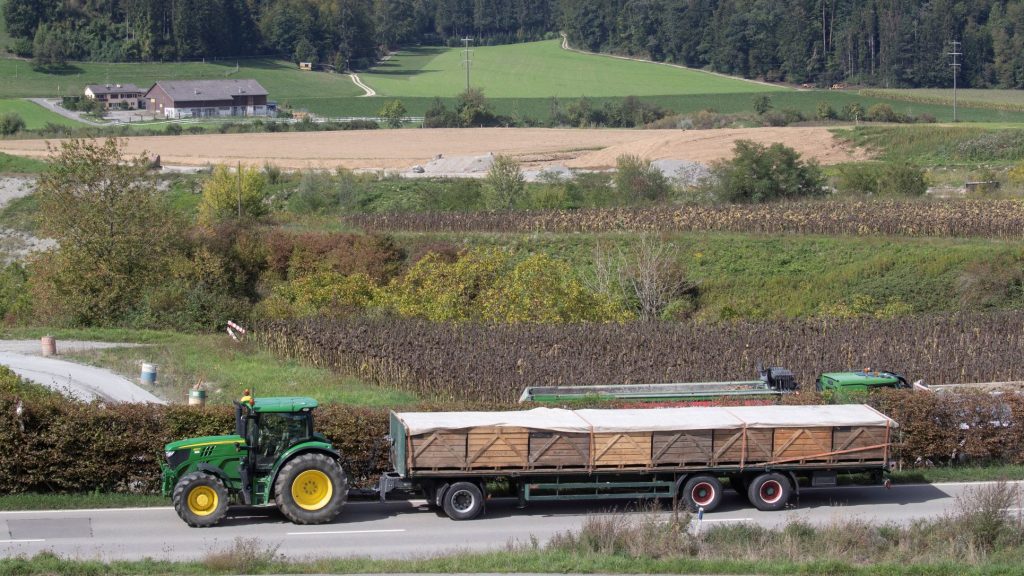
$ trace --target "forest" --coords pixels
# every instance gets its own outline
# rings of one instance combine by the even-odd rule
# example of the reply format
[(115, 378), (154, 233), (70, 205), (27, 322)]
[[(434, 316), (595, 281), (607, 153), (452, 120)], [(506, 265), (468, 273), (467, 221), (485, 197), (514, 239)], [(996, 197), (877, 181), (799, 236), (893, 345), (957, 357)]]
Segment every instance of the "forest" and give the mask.
[(337, 69), (369, 67), (388, 50), (410, 45), (456, 45), (468, 34), (477, 45), (530, 41), (566, 33), (572, 46), (587, 50), (632, 55), (752, 78), (827, 86), (840, 82), (891, 87), (944, 87), (952, 84), (950, 41), (960, 40), (959, 85), (966, 87), (1024, 88), (1024, 0), (656, 0), (6, 0), (3, 10), (14, 52), (50, 64), (73, 60), (120, 61), (167, 61), (225, 57), (272, 56), (319, 63)]

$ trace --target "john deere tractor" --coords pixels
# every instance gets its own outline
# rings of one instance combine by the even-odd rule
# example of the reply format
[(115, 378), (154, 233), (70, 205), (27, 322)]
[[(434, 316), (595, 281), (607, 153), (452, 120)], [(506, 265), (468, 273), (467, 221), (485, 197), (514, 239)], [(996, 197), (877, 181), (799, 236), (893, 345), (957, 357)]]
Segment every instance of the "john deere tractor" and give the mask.
[(339, 461), (340, 455), (323, 435), (314, 431), (313, 412), (318, 405), (314, 399), (302, 397), (265, 398), (254, 399), (247, 394), (235, 406), (236, 431), (234, 435), (200, 437), (170, 443), (165, 446), (166, 464), (162, 464), (162, 489), (164, 496), (170, 496), (177, 514), (192, 527), (214, 526), (223, 519), (230, 504), (261, 505), (274, 503), (287, 518), (296, 524), (313, 524), (329, 522), (338, 515), (347, 498), (348, 481)]

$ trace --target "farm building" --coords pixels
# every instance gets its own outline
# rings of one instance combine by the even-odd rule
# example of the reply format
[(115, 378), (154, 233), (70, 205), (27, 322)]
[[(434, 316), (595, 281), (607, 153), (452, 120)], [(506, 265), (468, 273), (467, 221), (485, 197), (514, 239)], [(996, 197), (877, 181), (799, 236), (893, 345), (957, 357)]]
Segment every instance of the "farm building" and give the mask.
[(91, 99), (103, 102), (105, 109), (120, 108), (124, 108), (134, 110), (140, 108), (140, 102), (145, 91), (133, 84), (105, 84), (103, 85), (89, 85), (85, 88), (84, 93), (85, 97)]
[(268, 93), (257, 81), (249, 79), (225, 80), (157, 81), (146, 93), (144, 97), (149, 110), (158, 116), (173, 118), (226, 116), (268, 116), (267, 97)]

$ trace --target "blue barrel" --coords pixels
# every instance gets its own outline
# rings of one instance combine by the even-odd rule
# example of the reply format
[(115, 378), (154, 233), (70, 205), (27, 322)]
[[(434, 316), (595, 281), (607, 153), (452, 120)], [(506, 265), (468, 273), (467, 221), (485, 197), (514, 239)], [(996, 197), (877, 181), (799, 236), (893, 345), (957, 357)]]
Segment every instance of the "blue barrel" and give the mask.
[(148, 385), (155, 385), (157, 374), (155, 365), (148, 363), (143, 363), (141, 371), (141, 383)]

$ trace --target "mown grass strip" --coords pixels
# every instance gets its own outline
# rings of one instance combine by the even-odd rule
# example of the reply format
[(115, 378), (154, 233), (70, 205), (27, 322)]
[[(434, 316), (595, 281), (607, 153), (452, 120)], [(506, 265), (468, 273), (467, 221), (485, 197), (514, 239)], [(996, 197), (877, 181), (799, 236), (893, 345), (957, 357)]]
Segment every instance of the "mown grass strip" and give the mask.
[(828, 575), (839, 576), (979, 576), (1019, 574), (1019, 563), (854, 564), (840, 561), (788, 562), (675, 559), (661, 560), (602, 554), (576, 554), (554, 551), (474, 553), (465, 553), (435, 558), (411, 560), (377, 560), (362, 558), (313, 560), (292, 562), (251, 558), (210, 556), (205, 561), (177, 562), (162, 560), (119, 561), (73, 560), (48, 553), (0, 560), (0, 573), (15, 575), (105, 575), (165, 574), (176, 575), (209, 574), (266, 574), (443, 573), (532, 573), (695, 574)]

